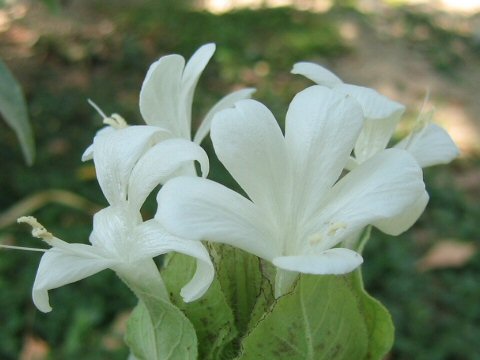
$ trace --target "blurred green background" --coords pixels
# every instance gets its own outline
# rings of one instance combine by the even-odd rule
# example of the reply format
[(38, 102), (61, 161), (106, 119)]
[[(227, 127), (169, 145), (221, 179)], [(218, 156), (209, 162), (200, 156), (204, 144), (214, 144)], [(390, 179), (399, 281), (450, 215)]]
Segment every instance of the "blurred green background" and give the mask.
[[(249, 1), (127, 1), (106, 2), (89, 0), (49, 1), (4, 1), (0, 11), (0, 56), (8, 65), (24, 88), (37, 144), (37, 159), (32, 167), (25, 166), (14, 133), (0, 121), (0, 155), (2, 167), (0, 178), (0, 242), (10, 245), (40, 247), (39, 241), (31, 238), (28, 229), (13, 222), (16, 216), (33, 213), (52, 233), (69, 242), (87, 242), (93, 213), (106, 202), (96, 182), (92, 165), (81, 163), (80, 157), (101, 125), (101, 119), (85, 100), (90, 97), (108, 114), (118, 112), (131, 124), (142, 122), (138, 109), (138, 93), (148, 66), (160, 56), (176, 52), (188, 58), (202, 43), (215, 42), (218, 49), (202, 77), (195, 97), (193, 114), (196, 124), (215, 101), (228, 92), (241, 87), (252, 86), (258, 89), (255, 98), (265, 103), (282, 123), (288, 104), (295, 93), (309, 85), (308, 81), (288, 73), (296, 61), (316, 61), (332, 69), (347, 82), (370, 86), (409, 106), (399, 130), (399, 136), (407, 132), (417, 115), (428, 88), (437, 111), (434, 119), (449, 130), (461, 148), (462, 156), (452, 164), (425, 170), (425, 177), (431, 200), (426, 212), (412, 230), (395, 239), (376, 232), (367, 247), (363, 266), (367, 289), (382, 301), (392, 313), (396, 327), (396, 343), (388, 359), (480, 359), (480, 257), (478, 253), (480, 208), (480, 154), (479, 149), (480, 115), (480, 15), (475, 8), (456, 9), (449, 1), (410, 3), (402, 1), (289, 1), (290, 7), (272, 7), (286, 1), (251, 1), (257, 8), (229, 8)], [(111, 271), (106, 271), (75, 284), (50, 292), (53, 312), (44, 315), (33, 307), (30, 294), (40, 254), (2, 249), (0, 253), (0, 359), (125, 359), (128, 353), (122, 341), (123, 326), (135, 299)], [(236, 186), (212, 156), (212, 178)], [(154, 213), (155, 205), (151, 200), (144, 208), (147, 217)], [(211, 152), (211, 144), (207, 141), (204, 146)]]

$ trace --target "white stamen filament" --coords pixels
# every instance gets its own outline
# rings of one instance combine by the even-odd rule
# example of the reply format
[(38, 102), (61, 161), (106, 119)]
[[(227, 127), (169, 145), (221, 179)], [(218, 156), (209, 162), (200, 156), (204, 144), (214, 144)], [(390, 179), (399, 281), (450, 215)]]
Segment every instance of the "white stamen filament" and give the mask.
[(50, 241), (56, 238), (49, 232), (46, 229), (43, 225), (39, 223), (35, 217), (31, 216), (24, 216), (17, 219), (17, 223), (25, 223), (31, 226), (32, 228), (32, 236), (36, 237), (43, 240), (48, 244), (50, 245)]
[(127, 122), (119, 115), (115, 113), (113, 114), (109, 117), (103, 112), (99, 106), (90, 99), (87, 99), (88, 103), (94, 108), (103, 119), (103, 123), (106, 125), (109, 125), (116, 129), (120, 129), (125, 128), (128, 126)]
[(0, 244), (0, 249), (2, 248), (18, 250), (31, 251), (44, 252), (48, 250), (49, 249), (32, 248), (28, 247), (14, 246), (10, 245), (6, 245)]

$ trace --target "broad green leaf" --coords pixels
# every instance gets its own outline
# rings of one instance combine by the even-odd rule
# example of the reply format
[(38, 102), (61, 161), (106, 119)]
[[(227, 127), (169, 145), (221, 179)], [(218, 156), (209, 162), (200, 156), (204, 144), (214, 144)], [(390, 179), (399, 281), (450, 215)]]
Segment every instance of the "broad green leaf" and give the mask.
[(349, 278), (345, 276), (325, 276), (301, 275), (293, 292), (287, 294), (279, 299), (269, 313), (248, 334), (243, 341), (241, 355), (237, 358), (242, 360), (255, 359), (324, 360), (351, 359), (365, 359), (368, 349), (368, 342), (366, 326)]
[(213, 248), (214, 256), (214, 260), (216, 264), (217, 276), (228, 303), (232, 309), (235, 317), (237, 328), (240, 334), (244, 334), (247, 329), (254, 308), (260, 295), (264, 280), (261, 269), (261, 264), (259, 258), (241, 250), (227, 245), (219, 245), (215, 244)]
[(125, 340), (131, 351), (135, 359), (142, 360), (193, 360), (197, 359), (197, 342), (195, 332), (192, 325), (179, 309), (167, 302), (160, 299), (155, 299), (155, 306), (146, 306), (142, 301), (137, 305), (128, 321)]
[(368, 294), (364, 289), (361, 271), (358, 269), (350, 276), (354, 290), (358, 299), (367, 330), (367, 334), (369, 341), (367, 354), (365, 358), (374, 360), (379, 359), (383, 359), (393, 346), (394, 340), (394, 326), (389, 312), (380, 302)]
[(165, 267), (162, 271), (162, 275), (173, 303), (180, 308), (191, 322), (195, 328), (199, 344), (199, 359), (224, 359), (223, 354), (226, 348), (237, 335), (233, 313), (227, 302), (217, 279), (214, 280), (206, 294), (199, 300), (189, 303), (185, 303), (179, 294), (181, 287), (185, 285), (192, 277), (195, 271), (196, 263), (194, 258), (181, 254), (176, 253), (169, 256), (166, 263)]
[(29, 166), (33, 163), (35, 152), (35, 148), (33, 134), (29, 121), (26, 103), (20, 86), (8, 68), (0, 58), (0, 112), (6, 122), (14, 131), (20, 143), (25, 160)]

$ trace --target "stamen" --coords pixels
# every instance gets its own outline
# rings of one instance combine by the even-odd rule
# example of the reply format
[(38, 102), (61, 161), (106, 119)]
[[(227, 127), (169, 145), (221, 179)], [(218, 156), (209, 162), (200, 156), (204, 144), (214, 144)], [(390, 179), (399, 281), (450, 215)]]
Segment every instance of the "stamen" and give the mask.
[(0, 249), (2, 248), (18, 250), (31, 251), (44, 252), (48, 250), (46, 249), (34, 248), (26, 247), (14, 246), (10, 245), (6, 245), (0, 244)]
[(116, 129), (120, 129), (125, 128), (128, 126), (127, 122), (119, 115), (115, 113), (113, 114), (109, 117), (103, 112), (99, 106), (90, 99), (87, 99), (88, 103), (94, 108), (103, 119), (103, 123), (107, 125), (109, 125)]
[(50, 241), (54, 239), (54, 236), (49, 232), (46, 229), (43, 225), (39, 223), (35, 217), (31, 216), (25, 216), (17, 219), (17, 223), (25, 223), (31, 226), (32, 228), (32, 236), (43, 240), (48, 244), (50, 244)]
[(338, 230), (342, 230), (347, 228), (347, 224), (342, 222), (338, 222), (340, 223), (332, 223), (329, 228), (327, 232), (327, 235), (330, 236), (335, 236)]
[(100, 107), (90, 99), (87, 99), (87, 101), (99, 114), (103, 118), (107, 118), (106, 114), (102, 111)]

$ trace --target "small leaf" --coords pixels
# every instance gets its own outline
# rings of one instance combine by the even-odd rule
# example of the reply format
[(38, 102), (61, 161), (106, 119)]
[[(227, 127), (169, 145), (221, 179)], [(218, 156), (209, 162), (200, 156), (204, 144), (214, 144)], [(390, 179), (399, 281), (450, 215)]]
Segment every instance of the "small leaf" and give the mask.
[(29, 166), (34, 163), (35, 148), (33, 134), (29, 121), (26, 103), (20, 86), (8, 68), (1, 59), (0, 62), (0, 112), (6, 122), (14, 131), (20, 143), (25, 160)]
[(344, 276), (323, 276), (301, 275), (294, 291), (280, 298), (272, 309), (245, 338), (242, 344), (242, 352), (238, 359), (246, 360), (251, 359), (327, 360), (340, 359), (364, 359), (367, 353), (368, 345), (366, 326), (349, 278)]
[(228, 345), (237, 335), (233, 313), (227, 302), (217, 279), (214, 280), (206, 294), (199, 300), (189, 303), (185, 303), (179, 294), (181, 287), (185, 285), (192, 277), (195, 271), (196, 261), (191, 257), (181, 254), (176, 253), (169, 256), (165, 267), (162, 271), (162, 276), (172, 299), (172, 302), (180, 308), (191, 322), (195, 328), (199, 344), (199, 359), (223, 359), (222, 355)]
[(160, 299), (155, 299), (155, 306), (149, 306), (148, 310), (143, 302), (139, 302), (132, 314), (128, 322), (125, 340), (131, 351), (135, 359), (142, 360), (159, 359), (166, 360), (193, 360), (197, 359), (197, 342), (195, 332), (192, 325), (180, 310), (173, 305)]

